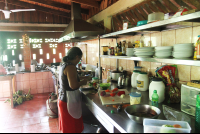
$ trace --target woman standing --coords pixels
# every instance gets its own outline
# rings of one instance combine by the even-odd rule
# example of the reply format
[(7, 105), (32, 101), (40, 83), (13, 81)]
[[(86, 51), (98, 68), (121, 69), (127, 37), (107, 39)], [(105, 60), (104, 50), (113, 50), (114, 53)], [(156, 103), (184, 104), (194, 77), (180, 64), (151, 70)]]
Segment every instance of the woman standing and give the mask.
[(76, 65), (78, 64), (81, 59), (83, 54), (80, 48), (76, 47), (73, 47), (67, 52), (67, 56), (63, 57), (63, 61), (64, 63), (60, 69), (59, 74), (60, 89), (59, 90), (58, 108), (59, 114), (59, 128), (61, 132), (66, 133), (80, 133), (82, 132), (84, 128), (82, 116), (82, 108), (81, 103), (82, 99), (81, 98), (81, 94), (79, 90), (79, 87), (87, 84), (87, 79), (83, 77), (82, 81), (78, 76)]

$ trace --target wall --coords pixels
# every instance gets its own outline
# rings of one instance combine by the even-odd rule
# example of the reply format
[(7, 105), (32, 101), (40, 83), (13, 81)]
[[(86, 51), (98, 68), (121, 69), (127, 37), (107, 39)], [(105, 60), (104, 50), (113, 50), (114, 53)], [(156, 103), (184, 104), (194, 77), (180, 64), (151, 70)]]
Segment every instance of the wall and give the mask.
[[(196, 23), (192, 23), (194, 27), (175, 30), (166, 31), (151, 33), (153, 34), (145, 34), (145, 41), (147, 44), (149, 40), (150, 41), (152, 42), (151, 46), (173, 46), (174, 44), (183, 43), (195, 43), (197, 40), (198, 35), (200, 35), (200, 27), (199, 25), (198, 27)], [(200, 78), (200, 67), (182, 65), (178, 65), (178, 77), (181, 83), (192, 80), (199, 80)], [(87, 45), (87, 57), (93, 57), (87, 59), (87, 64), (97, 65), (96, 64), (97, 61), (98, 63), (98, 48), (99, 50), (98, 44), (98, 40), (93, 40), (85, 42)], [(163, 65), (165, 65), (165, 63), (145, 62), (139, 62), (139, 65), (143, 67), (142, 71), (146, 71), (150, 75), (155, 75), (155, 71), (157, 67), (159, 67)], [(120, 58), (119, 63), (119, 67), (122, 65), (123, 69), (127, 70), (129, 75), (131, 75), (134, 68), (134, 61), (130, 60), (121, 60)], [(110, 70), (116, 69), (116, 59), (102, 58), (101, 59), (101, 63), (102, 67), (108, 69), (112, 69)], [(116, 46), (116, 41), (111, 39), (101, 39), (101, 46), (109, 45), (110, 42), (110, 46)], [(125, 38), (120, 38), (117, 42), (125, 40), (134, 43), (135, 41), (140, 39), (140, 35), (135, 35), (137, 36), (133, 36)], [(103, 78), (104, 80), (106, 77), (106, 73), (104, 73)], [(102, 48), (101, 50), (101, 56), (102, 54)]]
[[(22, 61), (19, 60), (19, 54), (23, 54), (23, 50), (20, 45), (24, 43), (20, 43), (19, 39), (22, 39), (22, 35), (26, 34), (30, 37), (28, 38), (37, 39), (42, 39), (42, 43), (38, 42), (39, 43), (35, 43), (31, 42), (31, 59), (33, 59), (33, 54), (36, 54), (36, 59), (39, 64), (40, 61), (38, 60), (43, 59), (43, 63), (48, 64), (54, 63), (53, 62), (53, 58), (57, 59), (56, 60), (56, 62), (60, 62), (61, 60), (59, 56), (59, 53), (62, 53), (62, 57), (65, 56), (65, 47), (66, 49), (65, 43), (60, 43), (54, 42), (56, 41), (46, 43), (45, 40), (46, 39), (51, 39), (49, 38), (57, 39), (60, 37), (61, 33), (57, 32), (18, 32), (0, 32), (0, 43), (3, 48), (3, 50), (6, 50), (6, 54), (8, 55), (8, 59), (7, 64), (10, 63), (14, 60), (18, 63), (21, 64)], [(7, 49), (7, 44), (8, 46), (7, 39), (17, 39), (17, 43), (11, 43), (17, 45), (17, 48), (15, 49)], [(53, 54), (53, 48), (51, 48), (49, 44), (57, 44), (56, 50), (56, 54)], [(41, 44), (41, 48), (33, 48), (34, 43), (35, 44)], [(39, 53), (39, 49), (43, 49), (43, 53), (42, 55)], [(51, 58), (47, 59), (46, 54), (49, 53), (50, 57)], [(15, 51), (15, 55), (12, 55), (12, 50), (14, 50)], [(66, 48), (70, 48), (72, 47), (68, 47)]]

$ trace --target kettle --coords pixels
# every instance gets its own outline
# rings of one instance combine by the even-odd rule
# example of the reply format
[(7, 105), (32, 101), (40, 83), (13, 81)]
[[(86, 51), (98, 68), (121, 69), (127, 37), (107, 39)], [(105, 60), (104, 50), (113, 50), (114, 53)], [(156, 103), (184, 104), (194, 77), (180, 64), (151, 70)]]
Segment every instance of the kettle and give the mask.
[(149, 86), (149, 100), (152, 100), (152, 95), (154, 90), (157, 90), (157, 93), (159, 97), (158, 103), (160, 103), (164, 101), (165, 97), (165, 84), (163, 82), (162, 78), (160, 78), (156, 77), (152, 79), (152, 81)]

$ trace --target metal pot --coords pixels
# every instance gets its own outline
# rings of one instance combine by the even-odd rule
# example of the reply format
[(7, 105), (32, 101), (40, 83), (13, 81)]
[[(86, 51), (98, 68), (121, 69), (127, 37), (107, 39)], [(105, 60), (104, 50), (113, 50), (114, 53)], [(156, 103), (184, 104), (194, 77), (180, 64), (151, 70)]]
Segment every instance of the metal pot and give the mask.
[(112, 72), (111, 70), (111, 74), (110, 77), (111, 75), (111, 80), (114, 81), (118, 81), (118, 79), (123, 73), (117, 70), (113, 70)]

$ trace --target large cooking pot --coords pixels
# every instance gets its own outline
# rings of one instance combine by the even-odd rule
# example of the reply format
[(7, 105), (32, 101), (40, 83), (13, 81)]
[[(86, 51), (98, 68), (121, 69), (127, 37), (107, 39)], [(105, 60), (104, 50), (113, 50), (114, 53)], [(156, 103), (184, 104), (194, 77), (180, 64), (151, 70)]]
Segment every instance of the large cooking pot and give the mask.
[(111, 70), (111, 80), (114, 81), (118, 81), (118, 78), (124, 73), (117, 70), (113, 70), (112, 72)]

